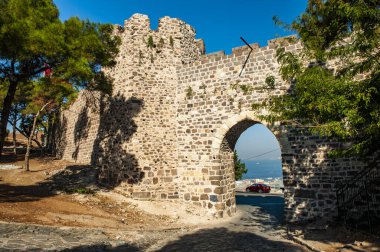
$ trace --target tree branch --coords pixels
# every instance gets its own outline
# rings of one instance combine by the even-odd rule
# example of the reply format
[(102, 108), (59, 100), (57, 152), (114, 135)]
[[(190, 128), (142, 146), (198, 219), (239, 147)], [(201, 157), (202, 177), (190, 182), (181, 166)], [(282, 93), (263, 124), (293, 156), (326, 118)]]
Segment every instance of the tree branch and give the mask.
[[(15, 126), (16, 130), (21, 134), (27, 139), (30, 137), (21, 129), (19, 127)], [(32, 141), (36, 143), (40, 148), (42, 148), (42, 144), (38, 141), (38, 139), (33, 138)], [(12, 123), (9, 119), (8, 121), (13, 127), (13, 121)]]

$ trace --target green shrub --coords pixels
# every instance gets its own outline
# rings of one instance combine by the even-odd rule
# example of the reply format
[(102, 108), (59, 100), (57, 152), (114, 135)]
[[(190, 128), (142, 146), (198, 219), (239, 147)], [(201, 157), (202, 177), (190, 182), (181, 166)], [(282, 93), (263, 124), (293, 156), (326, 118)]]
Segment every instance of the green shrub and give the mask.
[(69, 188), (65, 189), (65, 192), (70, 194), (74, 193), (83, 194), (95, 194), (95, 191), (91, 189), (87, 188), (86, 188), (80, 187), (82, 188)]
[(151, 37), (150, 35), (147, 42), (147, 47), (150, 48), (154, 48), (155, 46), (153, 39), (152, 35)]
[(194, 93), (193, 94), (193, 89), (189, 86), (186, 90), (186, 97), (189, 99), (193, 97)]
[(275, 77), (273, 75), (269, 75), (271, 76), (266, 77), (265, 82), (268, 88), (273, 89), (275, 88)]

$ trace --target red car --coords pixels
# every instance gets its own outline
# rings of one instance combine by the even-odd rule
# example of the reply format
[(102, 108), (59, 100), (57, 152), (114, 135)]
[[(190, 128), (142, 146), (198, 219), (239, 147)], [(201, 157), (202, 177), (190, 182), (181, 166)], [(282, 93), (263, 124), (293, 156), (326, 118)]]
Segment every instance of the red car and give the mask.
[(269, 193), (271, 189), (269, 185), (263, 184), (253, 184), (251, 185), (246, 188), (246, 192), (253, 192), (264, 193), (262, 192), (266, 193)]

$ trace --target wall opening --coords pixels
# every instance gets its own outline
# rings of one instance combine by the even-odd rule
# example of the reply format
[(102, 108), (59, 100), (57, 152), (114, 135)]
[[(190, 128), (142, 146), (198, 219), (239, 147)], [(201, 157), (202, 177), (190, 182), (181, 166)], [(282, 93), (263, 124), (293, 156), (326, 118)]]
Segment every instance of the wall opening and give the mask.
[(282, 193), (281, 187), (283, 187), (282, 178), (282, 171), (281, 152), (279, 143), (276, 138), (270, 130), (262, 124), (258, 123), (250, 127), (243, 132), (238, 139), (235, 148), (239, 158), (246, 165), (248, 172), (242, 176), (242, 180), (252, 180), (273, 182), (276, 178), (278, 183), (271, 183), (274, 187), (272, 191), (278, 193)]
[[(240, 180), (236, 181), (236, 199), (237, 207), (243, 206), (248, 207), (252, 207), (252, 214), (260, 216), (273, 224), (284, 222), (284, 200), (283, 193), (284, 189), (282, 168), (281, 151), (279, 143), (273, 133), (266, 127), (262, 124), (257, 123), (244, 131), (240, 136), (235, 146), (235, 149), (241, 162), (245, 164), (248, 172), (244, 174)], [(264, 185), (269, 186), (271, 191), (267, 191)]]
[[(250, 119), (246, 119), (237, 123), (226, 132), (222, 141), (220, 151), (221, 167), (224, 174), (224, 182), (227, 194), (226, 197), (227, 203), (229, 198), (236, 203), (237, 207), (243, 206), (252, 208), (261, 216), (266, 216), (267, 220), (280, 223), (284, 220), (284, 212), (283, 181), (280, 145), (273, 133), (269, 129), (259, 122)], [(234, 151), (236, 151), (241, 162), (246, 164), (248, 171), (240, 180), (235, 181)], [(259, 189), (264, 184), (269, 185), (271, 189), (269, 193), (266, 192), (267, 188)], [(245, 192), (248, 187), (250, 192)], [(249, 187), (255, 184), (255, 188)], [(236, 211), (236, 209), (231, 209), (231, 211)]]

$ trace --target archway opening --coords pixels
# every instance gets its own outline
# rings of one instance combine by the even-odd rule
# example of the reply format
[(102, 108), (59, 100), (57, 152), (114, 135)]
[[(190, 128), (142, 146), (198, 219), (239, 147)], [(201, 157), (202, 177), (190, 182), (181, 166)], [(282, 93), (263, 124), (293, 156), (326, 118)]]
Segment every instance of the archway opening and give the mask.
[(255, 183), (266, 183), (271, 186), (270, 192), (279, 194), (282, 193), (283, 181), (281, 155), (281, 151), (279, 143), (276, 138), (270, 130), (262, 124), (257, 123), (244, 131), (239, 137), (235, 146), (235, 151), (241, 162), (244, 163), (247, 170), (247, 173), (242, 174), (241, 178), (236, 178), (239, 184), (243, 181), (249, 180)]
[[(255, 207), (257, 213), (264, 214), (273, 221), (280, 223), (284, 220), (284, 213), (283, 180), (281, 154), (280, 144), (274, 135), (269, 129), (259, 122), (248, 119), (245, 119), (237, 123), (228, 130), (223, 138), (220, 150), (221, 166), (224, 171), (227, 190), (230, 194), (238, 207)], [(241, 163), (246, 165), (247, 172), (241, 176), (235, 171), (236, 157), (236, 153)]]
[(284, 190), (282, 166), (281, 153), (280, 145), (277, 139), (271, 131), (263, 124), (257, 123), (244, 131), (240, 136), (235, 146), (235, 152), (239, 158), (240, 162), (245, 165), (247, 172), (242, 174), (241, 178), (236, 178), (236, 199), (237, 207), (244, 206), (254, 207), (255, 215), (259, 215), (267, 221), (269, 220), (273, 223), (282, 223), (284, 220), (284, 199), (283, 194)]

